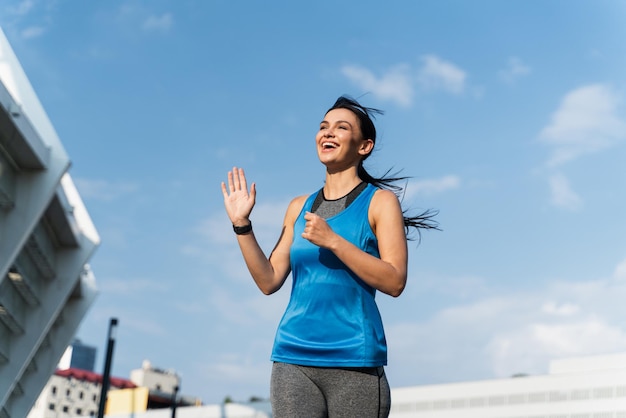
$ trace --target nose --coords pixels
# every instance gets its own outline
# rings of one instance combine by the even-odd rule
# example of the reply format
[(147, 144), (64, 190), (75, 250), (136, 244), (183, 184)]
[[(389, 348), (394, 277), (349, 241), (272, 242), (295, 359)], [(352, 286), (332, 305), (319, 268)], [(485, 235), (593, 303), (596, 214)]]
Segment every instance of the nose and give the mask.
[(332, 128), (330, 128), (330, 127), (326, 129), (324, 133), (324, 137), (332, 137), (334, 136), (334, 132)]

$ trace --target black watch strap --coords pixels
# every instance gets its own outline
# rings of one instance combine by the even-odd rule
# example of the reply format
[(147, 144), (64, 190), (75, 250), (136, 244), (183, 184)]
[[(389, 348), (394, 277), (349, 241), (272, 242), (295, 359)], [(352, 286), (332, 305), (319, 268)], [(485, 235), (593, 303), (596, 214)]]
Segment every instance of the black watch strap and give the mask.
[(233, 229), (234, 231), (237, 235), (241, 235), (246, 234), (252, 231), (252, 226), (251, 221), (248, 225), (242, 226), (237, 226), (233, 225)]

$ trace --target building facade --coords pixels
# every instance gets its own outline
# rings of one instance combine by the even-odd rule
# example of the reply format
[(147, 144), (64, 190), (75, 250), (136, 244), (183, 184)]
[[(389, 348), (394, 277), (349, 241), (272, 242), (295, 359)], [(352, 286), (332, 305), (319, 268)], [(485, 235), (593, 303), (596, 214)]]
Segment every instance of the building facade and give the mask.
[(138, 386), (147, 388), (152, 391), (162, 393), (170, 396), (179, 391), (180, 385), (180, 378), (178, 374), (171, 370), (165, 370), (153, 367), (149, 361), (145, 360), (143, 363), (141, 368), (132, 370), (130, 374), (130, 380)]
[(593, 418), (626, 418), (626, 354), (610, 355), (568, 359), (552, 361), (548, 375), (513, 377), (515, 378), (434, 385), (429, 385), (392, 389), (392, 403), (391, 418)]
[(50, 121), (3, 32), (0, 29), (0, 418), (20, 418), (26, 416), (35, 400), (56, 368), (58, 361), (73, 337), (81, 321), (97, 295), (94, 276), (87, 262), (99, 244), (100, 239), (68, 171), (70, 160)]
[[(84, 416), (90, 417), (97, 416), (102, 385), (102, 375), (90, 371), (70, 368), (56, 371), (51, 377), (37, 399), (27, 418), (64, 418)], [(134, 388), (136, 386), (129, 380), (111, 377), (110, 382), (110, 390)]]
[(112, 416), (118, 415), (144, 413), (149, 411), (168, 410), (192, 406), (202, 406), (202, 401), (197, 397), (180, 395), (181, 378), (174, 370), (165, 370), (153, 367), (147, 359), (143, 363), (141, 368), (132, 370), (129, 378), (136, 387), (128, 389), (111, 390), (108, 395), (106, 412)]
[[(111, 377), (104, 410), (106, 416), (144, 413), (161, 410), (171, 410), (174, 405), (177, 407), (202, 406), (200, 398), (179, 395), (180, 378), (174, 371), (167, 371), (152, 367), (149, 361), (144, 361), (142, 368), (131, 371), (131, 379)], [(64, 364), (71, 363), (71, 357), (77, 353), (82, 354), (80, 350), (76, 351), (76, 347), (83, 348), (92, 348), (75, 342), (66, 351), (57, 369), (46, 384), (26, 418), (67, 418), (83, 416), (96, 416), (100, 405), (100, 396), (102, 388), (102, 375), (89, 370), (74, 368), (64, 368)]]

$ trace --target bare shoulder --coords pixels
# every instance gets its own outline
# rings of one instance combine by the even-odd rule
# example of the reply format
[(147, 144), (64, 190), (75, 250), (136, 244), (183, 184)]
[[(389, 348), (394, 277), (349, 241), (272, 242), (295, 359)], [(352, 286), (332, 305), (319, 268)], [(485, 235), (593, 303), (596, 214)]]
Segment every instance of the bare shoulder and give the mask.
[(291, 222), (289, 223), (293, 223), (302, 210), (306, 201), (309, 195), (302, 195), (292, 199), (288, 206), (285, 218)]
[(384, 210), (395, 207), (400, 207), (400, 203), (396, 194), (389, 190), (383, 189), (378, 189), (374, 194), (372, 199), (372, 203), (373, 209), (380, 209)]
[(384, 189), (378, 189), (375, 193), (370, 204), (369, 213), (369, 221), (375, 232), (378, 225), (385, 222), (399, 222), (400, 219), (403, 219), (402, 211), (400, 203), (396, 195), (392, 191)]
[(384, 189), (380, 189), (375, 192), (371, 202), (368, 217), (372, 228), (379, 241), (379, 245), (384, 246), (391, 242), (395, 252), (397, 249), (396, 244), (401, 242), (405, 244), (406, 239), (404, 225), (404, 217), (401, 205), (396, 194), (389, 190)]

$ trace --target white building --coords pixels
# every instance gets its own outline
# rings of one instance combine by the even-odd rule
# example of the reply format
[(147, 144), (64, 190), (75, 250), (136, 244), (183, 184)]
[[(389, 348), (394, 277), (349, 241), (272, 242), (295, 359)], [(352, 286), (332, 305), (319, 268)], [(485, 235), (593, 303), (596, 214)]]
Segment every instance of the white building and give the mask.
[[(102, 383), (102, 375), (90, 371), (70, 368), (57, 370), (50, 378), (37, 399), (27, 418), (66, 418), (78, 416), (97, 416)], [(136, 387), (133, 383), (125, 379), (110, 377), (110, 390)]]
[(145, 387), (152, 391), (161, 393), (171, 395), (178, 391), (180, 386), (180, 378), (174, 371), (168, 370), (164, 370), (152, 367), (151, 363), (147, 359), (142, 363), (142, 368), (132, 370), (130, 374), (130, 380), (136, 385), (140, 387)]
[(73, 337), (82, 319), (96, 297), (95, 279), (87, 263), (101, 240), (68, 173), (70, 159), (2, 31), (0, 29), (0, 418), (20, 418), (26, 416), (38, 395), (54, 371), (61, 356)]
[(392, 405), (391, 418), (407, 418), (411, 417), (426, 418), (626, 418), (626, 353), (601, 356), (558, 360), (551, 363), (548, 375), (518, 377), (506, 379), (420, 386), (392, 389)]
[[(182, 409), (189, 406), (202, 406), (201, 400), (195, 397), (179, 395), (180, 377), (173, 371), (166, 371), (152, 367), (149, 362), (145, 361), (142, 368), (131, 371), (131, 379), (111, 377), (104, 413), (108, 416), (128, 414), (134, 416), (154, 411), (158, 415), (161, 410), (170, 411), (175, 401), (177, 406)], [(66, 350), (58, 368), (50, 378), (26, 418), (68, 418), (82, 416), (96, 416), (98, 412), (103, 378), (101, 374), (85, 369), (63, 367), (72, 353), (76, 355), (75, 347), (92, 347), (74, 344)]]

